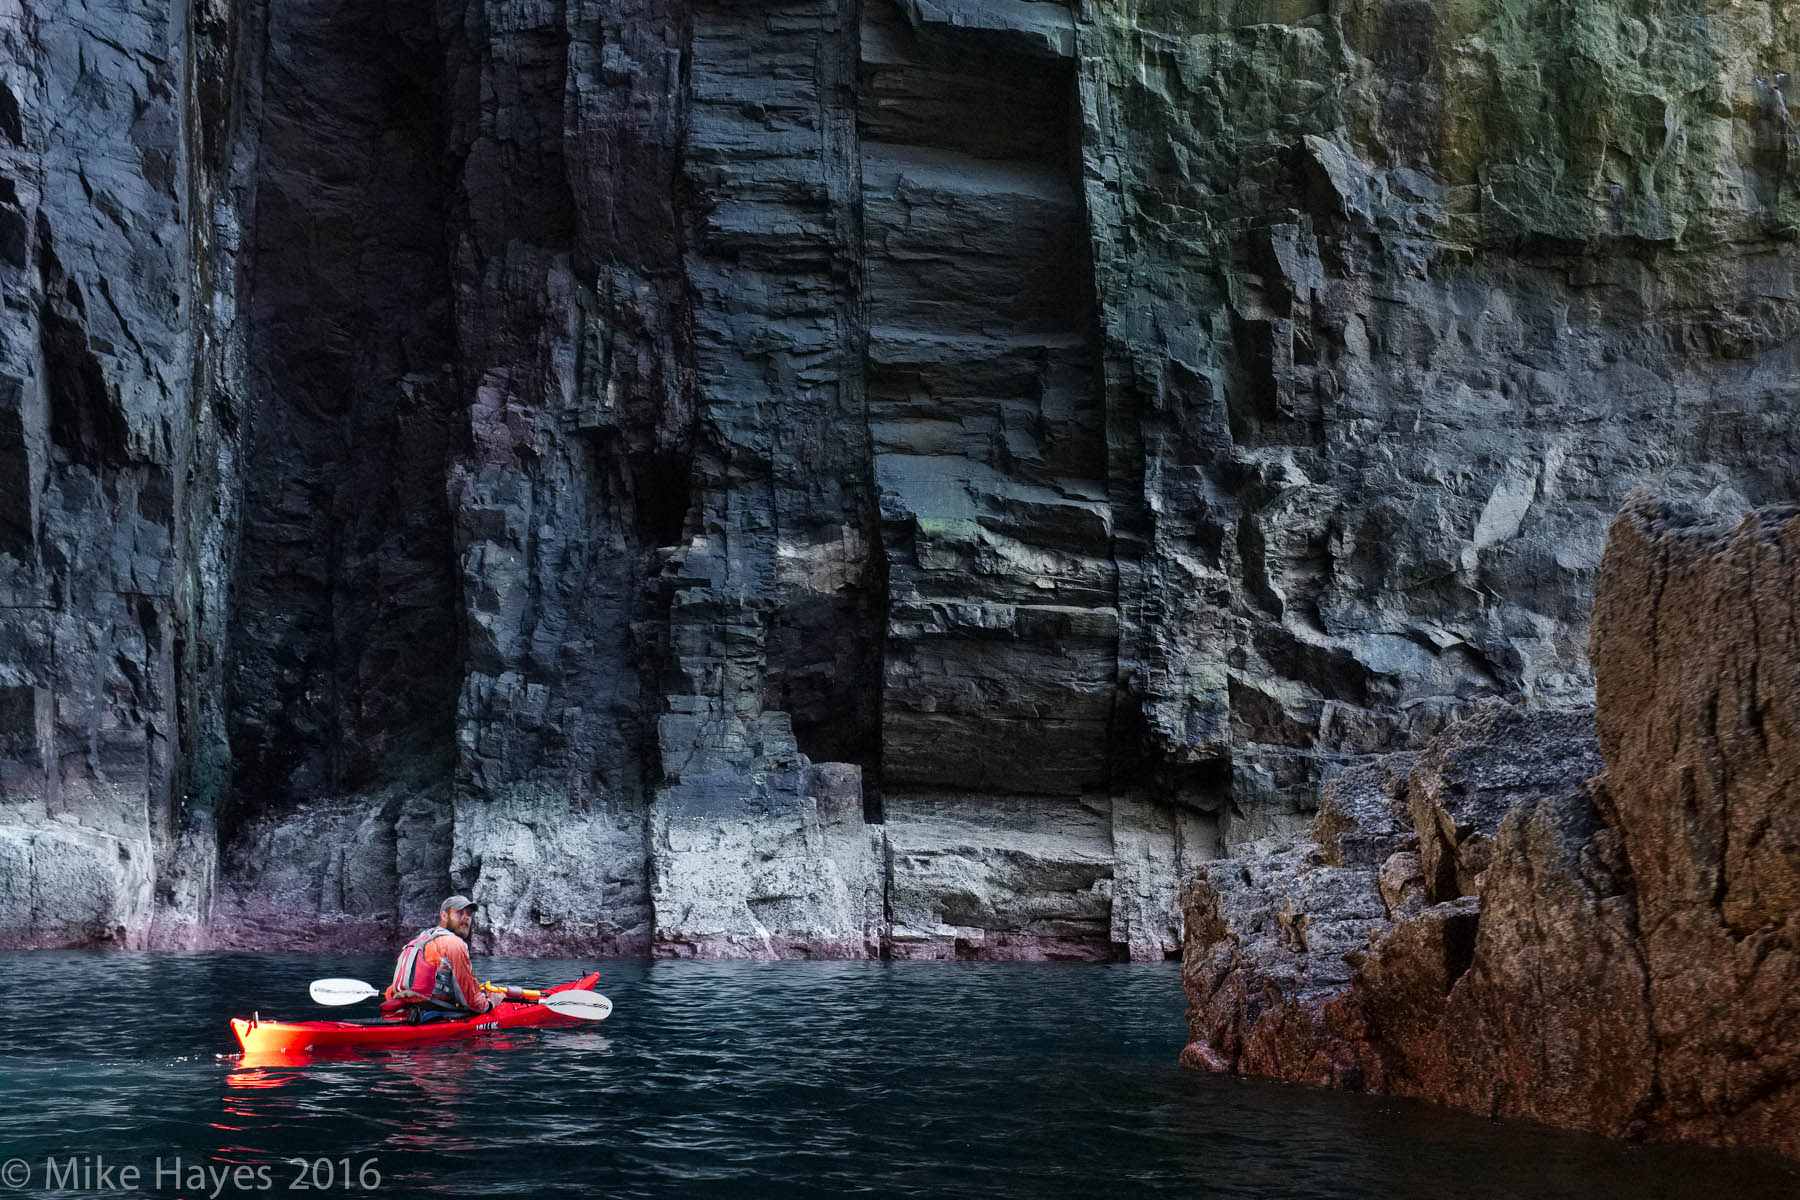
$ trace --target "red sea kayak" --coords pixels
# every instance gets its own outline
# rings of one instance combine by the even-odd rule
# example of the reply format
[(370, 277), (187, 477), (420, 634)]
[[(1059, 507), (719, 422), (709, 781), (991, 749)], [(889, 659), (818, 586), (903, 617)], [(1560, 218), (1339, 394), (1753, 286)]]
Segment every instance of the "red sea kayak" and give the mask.
[[(468, 1019), (412, 1025), (402, 1020), (277, 1022), (234, 1018), (230, 1024), (246, 1056), (301, 1056), (310, 1051), (340, 1048), (385, 1047), (479, 1036), (502, 1030), (547, 1025), (578, 1024), (580, 1019), (562, 1016), (535, 1002), (502, 1001), (494, 1010)], [(572, 982), (545, 990), (546, 994), (573, 989), (591, 990), (599, 978), (597, 971)]]

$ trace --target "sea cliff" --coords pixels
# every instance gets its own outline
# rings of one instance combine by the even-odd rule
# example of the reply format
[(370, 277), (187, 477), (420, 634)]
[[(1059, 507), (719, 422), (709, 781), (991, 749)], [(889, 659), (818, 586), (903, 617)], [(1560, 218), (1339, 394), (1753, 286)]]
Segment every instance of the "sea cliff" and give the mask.
[(1182, 950), (1181, 884), (1210, 862), (1313, 822), (1323, 789), (1496, 703), (1545, 722), (1593, 703), (1589, 613), (1608, 522), (1634, 487), (1729, 518), (1791, 496), (1800, 459), (1800, 151), (1791, 110), (1800, 21), (1792, 1), (1515, 3), (958, 0), (438, 0), (436, 4), (335, 0), (0, 0), (0, 944), (362, 946), (420, 924), (453, 888), (487, 903), (489, 947), (671, 955), (1164, 958)]

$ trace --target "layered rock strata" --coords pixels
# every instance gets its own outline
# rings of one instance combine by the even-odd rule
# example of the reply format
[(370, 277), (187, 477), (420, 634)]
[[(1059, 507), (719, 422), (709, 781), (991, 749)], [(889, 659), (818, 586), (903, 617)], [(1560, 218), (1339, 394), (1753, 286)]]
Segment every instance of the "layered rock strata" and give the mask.
[(1483, 697), (1552, 710), (1589, 697), (1588, 600), (1607, 519), (1634, 485), (1731, 513), (1792, 493), (1800, 354), (1791, 72), (1800, 44), (1787, 0), (1673, 10), (1588, 0), (1541, 20), (1507, 7), (1016, 0), (439, 0), (0, 3), (0, 375), (0, 839), (12, 868), (0, 943), (306, 943), (403, 930), (453, 887), (489, 899), (496, 946), (605, 953), (1161, 957), (1180, 947), (1179, 881), (1217, 855), (1305, 823), (1342, 764), (1420, 746)]
[(1487, 1115), (1519, 1117), (1606, 1134), (1672, 1137), (1800, 1153), (1795, 1038), (1800, 1026), (1800, 800), (1795, 784), (1800, 662), (1791, 633), (1800, 515), (1792, 508), (1760, 510), (1729, 530), (1640, 501), (1615, 521), (1597, 592), (1592, 653), (1599, 680), (1597, 732), (1588, 714), (1526, 714), (1496, 705), (1449, 729), (1421, 755), (1389, 756), (1343, 773), (1330, 784), (1310, 835), (1201, 872), (1187, 895), (1186, 982), (1193, 1039), (1183, 1058), (1195, 1066), (1435, 1100)]

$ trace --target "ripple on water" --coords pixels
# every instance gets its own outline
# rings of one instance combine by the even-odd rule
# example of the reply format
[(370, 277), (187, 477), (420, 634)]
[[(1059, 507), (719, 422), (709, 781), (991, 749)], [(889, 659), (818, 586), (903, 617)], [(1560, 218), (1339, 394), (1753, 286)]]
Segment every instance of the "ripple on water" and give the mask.
[[(31, 953), (8, 955), (22, 1001), (0, 1033), (7, 1155), (103, 1153), (115, 1163), (174, 1156), (219, 1165), (281, 1163), (293, 1157), (377, 1162), (387, 1194), (670, 1197), (1203, 1195), (1217, 1197), (1649, 1197), (1800, 1192), (1800, 1171), (1777, 1161), (1665, 1147), (1633, 1147), (1458, 1116), (1423, 1106), (1194, 1075), (1172, 1065), (1183, 1038), (1179, 974), (1171, 965), (603, 963), (601, 986), (617, 1007), (603, 1027), (509, 1032), (486, 1039), (286, 1067), (243, 1067), (211, 1057), (229, 1046), (225, 1017), (257, 1008), (266, 1018), (315, 1016), (304, 986), (318, 976), (384, 977), (387, 960), (285, 956)], [(583, 974), (583, 964), (499, 960), (482, 968), (494, 977), (541, 985)]]

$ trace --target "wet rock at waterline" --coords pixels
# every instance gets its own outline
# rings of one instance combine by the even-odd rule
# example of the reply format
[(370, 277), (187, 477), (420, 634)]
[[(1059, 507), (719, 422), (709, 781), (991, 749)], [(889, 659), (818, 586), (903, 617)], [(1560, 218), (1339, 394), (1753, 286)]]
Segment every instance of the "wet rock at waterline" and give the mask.
[(1420, 756), (1393, 756), (1342, 774), (1330, 785), (1311, 834), (1203, 869), (1187, 894), (1186, 982), (1193, 1040), (1183, 1059), (1198, 1067), (1431, 1099), (1473, 1111), (1611, 1134), (1665, 1136), (1800, 1153), (1800, 793), (1800, 649), (1793, 636), (1800, 556), (1800, 509), (1760, 509), (1732, 528), (1639, 499), (1615, 521), (1596, 594), (1592, 654), (1599, 681), (1596, 713), (1528, 714), (1497, 703), (1447, 731)]

